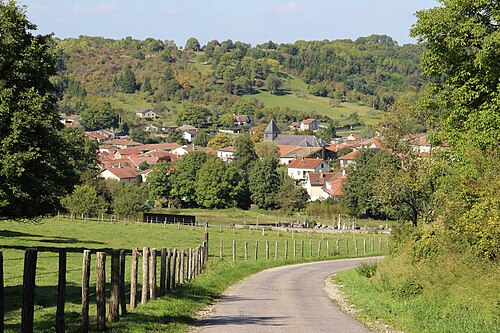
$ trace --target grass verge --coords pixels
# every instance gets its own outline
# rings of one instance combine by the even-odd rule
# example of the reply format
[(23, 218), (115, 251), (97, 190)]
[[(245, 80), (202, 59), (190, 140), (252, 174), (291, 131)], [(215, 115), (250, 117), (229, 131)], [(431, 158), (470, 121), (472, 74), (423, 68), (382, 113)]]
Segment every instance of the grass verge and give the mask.
[(342, 289), (354, 306), (361, 310), (356, 315), (360, 320), (368, 323), (374, 320), (381, 321), (407, 333), (500, 333), (500, 287), (498, 266), (482, 262), (456, 254), (448, 254), (437, 258), (432, 262), (414, 264), (404, 255), (386, 260), (380, 264), (375, 275), (369, 279), (362, 268), (339, 273), (333, 279), (336, 284), (343, 285)]

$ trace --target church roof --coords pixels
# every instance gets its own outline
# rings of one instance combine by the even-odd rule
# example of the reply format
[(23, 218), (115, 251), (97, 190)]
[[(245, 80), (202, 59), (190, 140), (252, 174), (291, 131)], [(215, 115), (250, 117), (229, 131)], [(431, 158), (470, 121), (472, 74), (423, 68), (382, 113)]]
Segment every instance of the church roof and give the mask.
[(273, 140), (279, 145), (297, 146), (306, 147), (323, 147), (329, 145), (324, 140), (316, 138), (315, 136), (307, 135), (279, 135)]
[(281, 132), (275, 123), (274, 120), (271, 120), (271, 121), (268, 125), (264, 131), (264, 134), (281, 134)]

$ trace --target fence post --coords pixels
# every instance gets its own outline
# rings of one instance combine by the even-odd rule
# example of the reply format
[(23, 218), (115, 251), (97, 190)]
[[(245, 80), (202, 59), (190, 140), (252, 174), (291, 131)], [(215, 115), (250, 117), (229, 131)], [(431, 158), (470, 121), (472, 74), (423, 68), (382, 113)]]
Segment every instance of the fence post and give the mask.
[(4, 286), (3, 265), (3, 254), (0, 250), (0, 333), (4, 333), (4, 313), (5, 309), (4, 302)]
[(65, 332), (65, 321), (64, 317), (65, 301), (66, 276), (66, 251), (62, 249), (59, 252), (59, 264), (58, 287), (57, 305), (56, 316), (56, 332), (61, 333)]
[(221, 238), (220, 243), (220, 259), (224, 258), (223, 257), (223, 241)]
[(111, 257), (111, 279), (110, 294), (109, 307), (108, 322), (115, 322), (119, 320), (119, 298), (120, 268), (120, 254), (119, 250), (113, 250)]
[(149, 248), (144, 246), (142, 256), (143, 256), (142, 261), (142, 281), (141, 300), (141, 304), (146, 304), (148, 300), (148, 280), (149, 274), (148, 270), (149, 266)]
[(259, 244), (258, 239), (255, 244), (255, 260), (258, 260), (258, 254)]
[(172, 249), (169, 248), (167, 251), (167, 255), (166, 276), (166, 292), (169, 292), (171, 289), (171, 265), (172, 253)]
[(91, 255), (90, 250), (84, 250), (83, 253), (82, 281), (82, 318), (81, 333), (87, 333), (89, 329), (89, 289), (90, 273)]
[(190, 280), (192, 279), (192, 248), (188, 248), (187, 251), (187, 279)]
[(121, 314), (123, 315), (127, 313), (126, 306), (126, 302), (125, 281), (125, 273), (126, 257), (125, 250), (120, 250), (120, 273), (119, 294), (119, 299), (121, 310)]
[(25, 253), (24, 265), (23, 286), (23, 302), (22, 313), (21, 332), (24, 333), (33, 332), (34, 303), (34, 295), (37, 257), (37, 249), (27, 249)]
[[(209, 251), (209, 234), (207, 231), (205, 234), (205, 240), (204, 238), (205, 243), (204, 250), (204, 265), (207, 261), (208, 263)], [(208, 221), (207, 224), (208, 226)]]
[(105, 331), (106, 312), (105, 283), (105, 270), (106, 252), (97, 252), (97, 262), (96, 267), (97, 271), (96, 286), (97, 312), (97, 331)]
[(175, 289), (176, 283), (176, 275), (177, 257), (177, 249), (173, 249), (172, 260), (172, 265), (171, 283), (171, 289)]
[(355, 239), (354, 241), (355, 249), (355, 253), (357, 257), (358, 255), (358, 248), (357, 239)]
[(372, 238), (370, 239), (371, 247), (371, 254), (374, 254), (374, 239)]
[(236, 261), (236, 242), (237, 241), (233, 240), (233, 244), (231, 245), (233, 245), (232, 250), (233, 261)]
[(296, 255), (296, 241), (294, 238), (293, 243), (293, 256), (295, 259)]
[(279, 251), (278, 244), (278, 240), (276, 240), (275, 245), (275, 260), (279, 259), (278, 258), (278, 249)]
[(137, 304), (137, 300), (136, 296), (137, 292), (138, 272), (138, 248), (133, 246), (132, 250), (131, 271), (130, 292), (130, 308), (133, 309), (135, 308)]
[(160, 288), (159, 292), (160, 296), (161, 296), (165, 295), (166, 291), (166, 257), (167, 251), (166, 253), (166, 248), (161, 248), (160, 270)]
[(157, 250), (156, 248), (152, 248), (150, 253), (149, 268), (149, 293), (150, 299), (156, 299), (156, 293), (157, 275), (156, 271), (157, 265)]
[(318, 244), (318, 248), (317, 255), (319, 258), (321, 255), (322, 240), (319, 240)]
[(244, 251), (245, 255), (245, 260), (248, 260), (248, 243), (246, 240), (244, 243), (244, 249), (245, 253)]
[(285, 259), (288, 259), (288, 240), (285, 240)]
[(198, 268), (198, 248), (194, 248), (193, 250), (192, 267), (192, 275), (194, 279), (198, 274), (197, 270)]
[(312, 257), (313, 247), (312, 240), (310, 240), (309, 249), (310, 257)]
[(366, 238), (364, 238), (363, 241), (363, 255), (366, 255)]
[(349, 241), (346, 237), (346, 256), (350, 255), (349, 254)]
[(379, 241), (378, 254), (380, 254), (382, 249), (382, 238), (379, 238)]
[(327, 257), (330, 257), (330, 244), (328, 238), (326, 241)]
[(185, 255), (184, 251), (180, 251), (179, 266), (179, 284), (184, 284), (185, 264), (184, 266), (184, 263)]
[(270, 241), (266, 240), (265, 245), (265, 256), (266, 260), (269, 260), (269, 242)]
[(340, 254), (339, 249), (340, 251), (340, 246), (339, 242), (340, 244), (340, 240), (341, 239), (337, 238), (336, 243), (336, 252), (338, 256)]
[(302, 240), (301, 243), (301, 258), (304, 258), (304, 240)]

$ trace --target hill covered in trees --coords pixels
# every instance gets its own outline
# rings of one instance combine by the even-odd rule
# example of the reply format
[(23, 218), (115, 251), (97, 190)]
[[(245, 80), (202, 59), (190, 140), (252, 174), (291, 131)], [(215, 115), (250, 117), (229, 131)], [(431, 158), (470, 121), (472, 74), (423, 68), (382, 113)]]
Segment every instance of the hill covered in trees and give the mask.
[(196, 38), (190, 38), (184, 47), (177, 46), (174, 42), (152, 39), (136, 40), (129, 37), (119, 40), (85, 36), (74, 39), (54, 39), (54, 47), (58, 61), (58, 74), (54, 81), (59, 93), (59, 111), (69, 114), (83, 114), (91, 109), (98, 114), (119, 114), (122, 122), (131, 121), (130, 114), (140, 108), (148, 107), (160, 114), (164, 125), (173, 124), (178, 118), (179, 112), (194, 105), (202, 105), (208, 109), (205, 124), (224, 123), (224, 115), (247, 114), (257, 119), (275, 118), (283, 122), (303, 119), (312, 115), (329, 117), (336, 120), (339, 125), (353, 125), (352, 113), (360, 112), (362, 122), (374, 123), (365, 115), (373, 112), (375, 120), (381, 117), (375, 110), (387, 110), (401, 93), (419, 90), (425, 81), (419, 68), (419, 60), (424, 49), (422, 45), (407, 44), (400, 46), (389, 36), (372, 35), (355, 40), (317, 41), (298, 41), (292, 44), (277, 44), (271, 41), (255, 46), (238, 41), (211, 41), (202, 47)]

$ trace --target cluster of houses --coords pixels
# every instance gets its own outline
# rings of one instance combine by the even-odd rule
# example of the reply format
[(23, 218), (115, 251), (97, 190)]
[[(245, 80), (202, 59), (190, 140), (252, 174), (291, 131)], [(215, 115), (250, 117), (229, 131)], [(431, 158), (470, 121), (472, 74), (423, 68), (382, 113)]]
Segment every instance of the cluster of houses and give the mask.
[[(312, 201), (330, 198), (338, 198), (342, 193), (342, 185), (346, 178), (348, 167), (355, 162), (356, 157), (362, 149), (379, 150), (386, 150), (378, 138), (363, 139), (357, 134), (352, 134), (345, 138), (340, 138), (333, 142), (327, 142), (313, 135), (299, 135), (283, 134), (273, 119), (267, 126), (263, 134), (264, 141), (275, 142), (278, 148), (280, 164), (287, 169), (288, 175), (296, 181), (297, 186), (301, 186), (306, 189)], [(165, 161), (174, 163), (181, 159), (183, 155), (193, 151), (199, 151), (216, 156), (226, 162), (231, 162), (236, 149), (232, 146), (214, 150), (192, 144), (193, 140), (201, 131), (193, 126), (186, 124), (175, 129), (182, 133), (182, 138), (191, 144), (181, 146), (176, 143), (143, 144), (134, 141), (128, 136), (121, 136), (109, 130), (104, 130), (85, 132), (88, 139), (97, 141), (99, 145), (99, 162), (102, 170), (101, 177), (131, 183), (139, 181), (145, 182), (152, 166), (161, 161)], [(423, 133), (408, 136), (409, 141), (416, 152), (423, 156), (430, 153), (433, 148), (427, 138), (427, 134)], [(319, 122), (315, 119), (310, 118), (290, 124), (289, 129), (317, 131), (320, 127)], [(251, 125), (250, 117), (243, 115), (234, 115), (233, 119), (236, 128)], [(152, 110), (142, 109), (136, 113), (137, 117), (154, 120), (158, 117)], [(61, 117), (61, 121), (67, 126), (78, 126), (78, 116)], [(335, 172), (328, 161), (336, 161)]]

